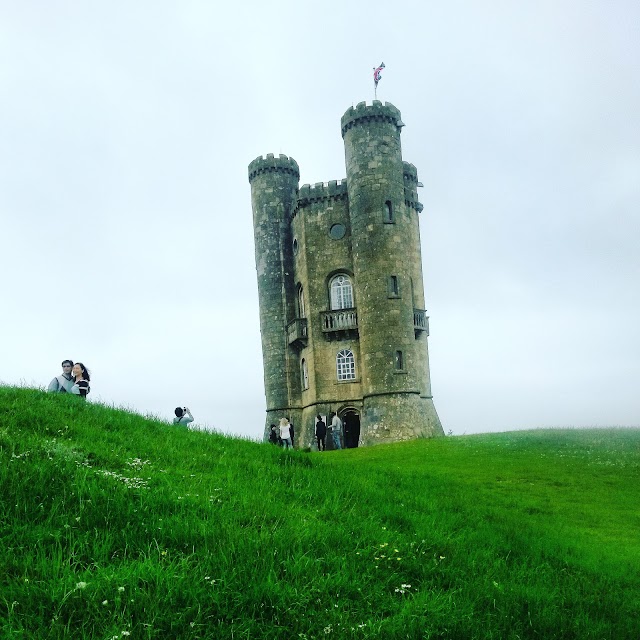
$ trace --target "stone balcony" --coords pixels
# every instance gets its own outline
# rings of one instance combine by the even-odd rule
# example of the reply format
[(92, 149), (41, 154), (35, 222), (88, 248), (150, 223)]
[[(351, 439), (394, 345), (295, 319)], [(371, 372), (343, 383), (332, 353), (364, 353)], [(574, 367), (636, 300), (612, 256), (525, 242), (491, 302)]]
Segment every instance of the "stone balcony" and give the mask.
[(429, 334), (429, 318), (426, 314), (426, 310), (414, 309), (414, 329), (417, 338), (418, 332), (426, 332), (427, 337)]
[(349, 309), (335, 310), (321, 313), (322, 330), (324, 334), (328, 334), (346, 332), (354, 332), (357, 334), (358, 327), (357, 312), (354, 307)]
[(288, 344), (296, 347), (301, 348), (307, 345), (308, 337), (307, 318), (296, 318), (287, 325), (287, 332)]

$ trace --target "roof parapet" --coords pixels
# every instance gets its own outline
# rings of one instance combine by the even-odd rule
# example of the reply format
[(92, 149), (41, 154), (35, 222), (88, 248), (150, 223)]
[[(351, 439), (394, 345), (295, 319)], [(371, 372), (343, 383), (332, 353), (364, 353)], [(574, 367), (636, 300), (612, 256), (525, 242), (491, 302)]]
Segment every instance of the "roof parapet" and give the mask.
[(339, 182), (335, 180), (325, 183), (321, 182), (313, 185), (305, 184), (300, 187), (298, 197), (298, 206), (303, 207), (311, 203), (320, 202), (328, 199), (346, 197), (347, 193), (347, 182), (345, 178)]
[(277, 157), (272, 154), (267, 154), (265, 158), (261, 156), (255, 159), (249, 164), (248, 171), (249, 183), (259, 174), (271, 172), (279, 172), (291, 174), (299, 180), (300, 176), (299, 168), (297, 163), (294, 159), (282, 154)]
[(419, 201), (417, 190), (418, 186), (422, 186), (418, 181), (417, 168), (412, 164), (403, 160), (403, 172), (404, 192), (405, 204), (419, 212), (423, 211), (423, 206)]
[(365, 122), (389, 122), (398, 127), (404, 126), (401, 120), (401, 113), (394, 105), (388, 102), (383, 104), (382, 101), (374, 100), (370, 106), (365, 102), (358, 103), (356, 107), (350, 107), (341, 118), (341, 129), (343, 138), (348, 129), (358, 124)]
[(412, 184), (418, 184), (418, 179), (417, 170), (415, 166), (409, 162), (403, 161), (403, 176), (405, 185)]

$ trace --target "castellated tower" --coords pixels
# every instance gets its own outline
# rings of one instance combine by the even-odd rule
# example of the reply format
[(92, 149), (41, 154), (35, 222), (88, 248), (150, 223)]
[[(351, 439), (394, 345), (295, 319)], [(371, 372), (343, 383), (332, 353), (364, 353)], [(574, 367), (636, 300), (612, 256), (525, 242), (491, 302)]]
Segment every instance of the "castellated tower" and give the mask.
[(346, 162), (347, 180), (299, 186), (299, 165), (286, 155), (259, 157), (248, 166), (252, 200), (267, 413), (265, 437), (271, 424), (286, 416), (295, 424), (295, 447), (314, 446), (315, 416), (337, 412), (344, 424), (344, 446), (351, 447), (440, 435), (444, 433), (432, 400), (427, 346), (428, 320), (425, 311), (418, 214), (423, 209), (417, 198), (418, 177), (414, 166), (402, 160), (400, 134), (403, 126), (400, 113), (392, 104), (374, 101), (372, 105), (361, 103), (345, 112), (341, 122)]

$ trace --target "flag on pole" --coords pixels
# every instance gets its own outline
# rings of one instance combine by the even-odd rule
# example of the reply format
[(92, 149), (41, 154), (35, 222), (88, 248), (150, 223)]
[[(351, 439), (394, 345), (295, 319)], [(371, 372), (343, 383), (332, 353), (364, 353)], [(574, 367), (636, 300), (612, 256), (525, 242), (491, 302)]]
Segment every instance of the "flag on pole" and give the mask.
[(381, 73), (384, 68), (385, 68), (385, 64), (383, 62), (376, 68), (374, 68), (374, 73), (373, 75), (375, 88), (377, 89), (378, 82), (380, 81), (381, 77)]

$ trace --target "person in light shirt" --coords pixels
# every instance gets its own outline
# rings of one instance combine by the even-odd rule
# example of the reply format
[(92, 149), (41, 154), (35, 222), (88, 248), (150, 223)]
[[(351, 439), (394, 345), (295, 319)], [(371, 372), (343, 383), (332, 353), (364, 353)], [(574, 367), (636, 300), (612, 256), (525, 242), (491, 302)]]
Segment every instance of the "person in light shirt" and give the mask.
[(291, 437), (290, 428), (290, 424), (287, 418), (284, 417), (280, 419), (279, 425), (280, 431), (280, 436), (282, 441), (282, 445), (285, 449), (288, 448), (293, 448)]
[(70, 393), (74, 383), (72, 372), (72, 369), (74, 365), (73, 361), (69, 360), (63, 360), (61, 364), (62, 368), (62, 374), (53, 378), (48, 387), (47, 391), (54, 393)]
[(176, 417), (173, 420), (173, 424), (188, 426), (194, 419), (188, 407), (177, 407), (174, 412)]
[(342, 420), (338, 417), (337, 413), (333, 412), (332, 415), (331, 427), (331, 431), (334, 447), (334, 449), (338, 450), (342, 448), (341, 444), (342, 426)]

